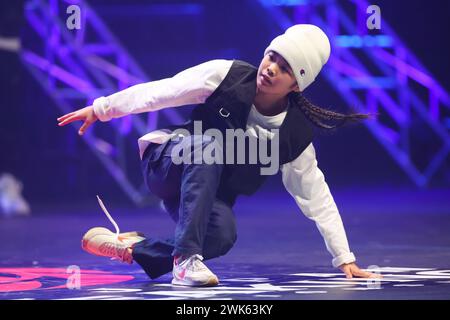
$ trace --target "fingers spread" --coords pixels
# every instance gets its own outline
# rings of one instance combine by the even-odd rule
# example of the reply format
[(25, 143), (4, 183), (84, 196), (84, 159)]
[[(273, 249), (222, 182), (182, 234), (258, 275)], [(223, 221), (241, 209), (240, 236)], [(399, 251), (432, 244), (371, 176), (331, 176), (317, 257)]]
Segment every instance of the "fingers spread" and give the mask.
[(370, 278), (382, 278), (384, 277), (380, 274), (370, 273), (369, 279)]
[(79, 135), (83, 135), (87, 129), (92, 123), (92, 122), (85, 121), (81, 127), (78, 132)]
[(66, 114), (56, 119), (59, 121), (62, 121), (71, 116), (75, 113), (73, 112)]
[(345, 268), (344, 271), (345, 274), (347, 279), (352, 279), (353, 276), (352, 273), (349, 268)]
[(354, 272), (354, 275), (358, 277), (365, 278), (379, 278), (379, 275), (369, 272), (361, 271), (363, 270), (358, 269), (358, 270)]
[(63, 126), (67, 124), (77, 120), (81, 120), (82, 118), (78, 116), (74, 116), (76, 115), (73, 116), (68, 118), (64, 120), (57, 125), (62, 126)]

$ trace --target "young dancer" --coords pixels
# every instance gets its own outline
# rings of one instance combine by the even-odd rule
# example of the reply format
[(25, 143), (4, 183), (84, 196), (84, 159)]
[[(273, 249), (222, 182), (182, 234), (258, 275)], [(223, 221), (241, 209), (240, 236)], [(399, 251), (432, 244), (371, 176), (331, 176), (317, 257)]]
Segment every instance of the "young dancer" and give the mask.
[[(356, 258), (350, 250), (341, 218), (323, 174), (318, 167), (313, 144), (313, 125), (330, 130), (347, 122), (368, 118), (366, 114), (343, 114), (316, 107), (301, 94), (315, 79), (330, 56), (330, 43), (324, 32), (315, 25), (300, 24), (292, 26), (270, 43), (258, 68), (239, 60), (211, 60), (183, 71), (171, 78), (136, 85), (106, 97), (97, 98), (92, 105), (57, 118), (60, 126), (79, 120), (84, 121), (78, 133), (82, 136), (96, 120), (105, 121), (135, 113), (152, 112), (165, 108), (198, 104), (187, 123), (153, 131), (138, 140), (144, 178), (149, 190), (162, 199), (163, 206), (176, 222), (175, 236), (168, 240), (154, 239), (135, 232), (117, 235), (105, 228), (92, 228), (82, 238), (82, 249), (95, 255), (110, 257), (129, 263), (136, 261), (152, 279), (172, 271), (172, 284), (190, 286), (209, 286), (219, 284), (219, 279), (202, 261), (224, 255), (231, 249), (237, 238), (233, 206), (240, 194), (251, 195), (259, 188), (268, 176), (261, 174), (263, 160), (258, 156), (258, 163), (230, 164), (221, 162), (207, 163), (203, 161), (174, 161), (174, 156), (183, 150), (183, 159), (191, 159), (198, 152), (222, 150), (224, 157), (230, 150), (228, 144), (207, 133), (206, 129), (216, 129), (225, 135), (227, 129), (242, 129), (252, 137), (278, 143), (277, 156), (284, 186), (306, 216), (315, 222), (332, 257), (332, 265), (342, 270), (347, 277), (378, 277), (378, 275), (361, 270), (355, 263)], [(202, 130), (199, 135), (195, 128), (196, 121), (201, 121)]]

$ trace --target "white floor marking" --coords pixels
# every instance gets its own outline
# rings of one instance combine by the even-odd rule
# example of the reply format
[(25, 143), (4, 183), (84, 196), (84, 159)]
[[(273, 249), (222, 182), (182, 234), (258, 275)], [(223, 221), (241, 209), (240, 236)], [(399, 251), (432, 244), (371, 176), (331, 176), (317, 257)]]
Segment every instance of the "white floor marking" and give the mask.
[(415, 287), (424, 286), (424, 284), (396, 284), (392, 286), (399, 287)]

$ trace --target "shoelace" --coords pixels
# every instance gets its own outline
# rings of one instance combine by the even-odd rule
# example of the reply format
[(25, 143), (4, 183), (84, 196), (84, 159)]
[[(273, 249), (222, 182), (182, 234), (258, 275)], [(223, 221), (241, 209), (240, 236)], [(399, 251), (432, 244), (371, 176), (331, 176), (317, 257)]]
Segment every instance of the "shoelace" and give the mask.
[(195, 254), (190, 257), (182, 262), (180, 265), (185, 265), (184, 268), (189, 269), (194, 271), (198, 271), (203, 270), (206, 268), (204, 264), (200, 262), (204, 259), (201, 255), (197, 254)]
[(120, 232), (120, 231), (119, 227), (115, 221), (109, 213), (99, 196), (97, 194), (97, 198), (100, 206), (105, 214), (109, 220), (113, 225), (114, 226), (116, 231), (116, 236), (118, 240)]
[[(116, 247), (118, 246), (112, 243), (105, 243), (104, 247), (106, 251), (109, 255), (114, 255), (118, 256), (121, 261), (127, 261), (126, 254), (126, 250), (121, 249)], [(116, 231), (116, 239), (119, 240), (119, 238), (120, 230), (118, 225), (112, 217), (106, 208), (104, 204), (98, 195), (97, 194), (97, 198), (100, 206), (102, 210), (113, 225)], [(117, 258), (112, 257), (111, 260), (116, 260)]]

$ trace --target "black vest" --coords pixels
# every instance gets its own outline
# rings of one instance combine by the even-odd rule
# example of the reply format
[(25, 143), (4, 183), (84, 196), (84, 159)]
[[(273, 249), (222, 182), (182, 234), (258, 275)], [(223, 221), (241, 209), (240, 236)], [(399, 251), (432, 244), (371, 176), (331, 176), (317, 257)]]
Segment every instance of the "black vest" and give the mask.
[[(257, 68), (243, 61), (234, 60), (228, 73), (217, 89), (213, 93), (204, 103), (197, 106), (193, 110), (189, 121), (182, 125), (171, 126), (170, 129), (184, 128), (193, 134), (193, 121), (202, 121), (202, 131), (212, 128), (219, 129), (225, 138), (225, 129), (241, 129), (246, 132), (247, 119), (256, 94), (256, 84)], [(279, 165), (285, 164), (297, 158), (313, 140), (313, 128), (300, 109), (291, 103), (289, 107), (285, 118), (279, 130)], [(268, 176), (260, 174), (261, 165), (258, 158), (258, 164), (225, 164), (220, 183), (216, 197), (233, 206), (238, 194), (251, 195), (264, 183)]]

